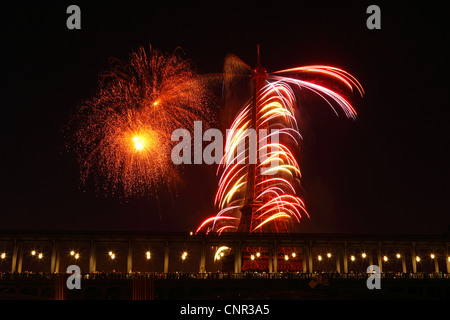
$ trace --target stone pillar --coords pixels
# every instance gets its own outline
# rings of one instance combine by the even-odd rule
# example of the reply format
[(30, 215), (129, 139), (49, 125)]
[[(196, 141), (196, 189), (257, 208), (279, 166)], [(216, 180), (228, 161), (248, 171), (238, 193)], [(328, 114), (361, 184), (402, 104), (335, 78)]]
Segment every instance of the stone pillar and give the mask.
[(439, 273), (439, 265), (437, 257), (435, 256), (434, 260), (435, 266), (435, 272), (438, 273)]
[(17, 268), (17, 261), (19, 250), (19, 245), (15, 239), (14, 242), (12, 257), (11, 268), (11, 273), (12, 273), (16, 272)]
[(205, 263), (205, 243), (203, 240), (201, 244), (200, 256), (199, 269), (199, 273), (204, 273), (206, 272)]
[(313, 273), (313, 250), (312, 239), (309, 244), (308, 253), (308, 268), (310, 273)]
[(96, 245), (94, 241), (95, 240), (91, 240), (90, 250), (89, 265), (89, 272), (92, 273), (96, 272)]
[(169, 259), (170, 247), (168, 241), (165, 242), (164, 259), (164, 273), (168, 273), (169, 271)]
[(406, 250), (402, 250), (401, 254), (402, 264), (402, 269), (403, 273), (406, 273), (407, 272), (406, 265)]
[(411, 253), (412, 263), (413, 273), (417, 273), (417, 269), (416, 252), (416, 244), (414, 241), (411, 245)]
[(18, 255), (17, 272), (20, 273), (22, 272), (23, 256), (23, 249), (21, 245), (19, 245)]
[(126, 271), (130, 273), (132, 272), (132, 247), (131, 240), (129, 240), (128, 242), (128, 246), (127, 263), (127, 269)]
[(448, 244), (445, 247), (445, 258), (447, 270), (447, 273), (450, 274), (450, 263), (449, 259), (450, 255), (450, 252)]
[(336, 249), (336, 269), (337, 273), (340, 273), (341, 271), (340, 266), (340, 262), (341, 250), (340, 246), (337, 246)]
[(343, 254), (344, 273), (348, 274), (348, 263), (347, 246), (347, 241), (344, 241)]
[(307, 273), (308, 272), (307, 267), (307, 259), (306, 250), (306, 246), (303, 246), (302, 249), (302, 259), (303, 267), (302, 265), (303, 273)]
[(268, 259), (269, 273), (270, 275), (273, 271), (273, 267), (272, 269), (273, 266), (272, 264), (273, 256), (272, 258), (273, 253), (273, 249), (270, 245), (268, 248)]
[(239, 241), (235, 244), (234, 249), (234, 272), (237, 273), (241, 273), (242, 271), (242, 250), (240, 241)]
[(53, 239), (52, 246), (51, 264), (50, 271), (52, 273), (58, 273), (59, 271), (59, 262), (60, 258), (59, 251), (59, 247), (57, 243)]
[(381, 242), (378, 243), (377, 252), (377, 261), (380, 272), (381, 274), (383, 271), (382, 265), (383, 263), (381, 249)]
[(274, 264), (273, 269), (274, 269), (273, 272), (276, 273), (278, 272), (277, 267), (278, 251), (278, 249), (276, 241), (275, 241), (274, 245), (273, 256), (273, 266)]

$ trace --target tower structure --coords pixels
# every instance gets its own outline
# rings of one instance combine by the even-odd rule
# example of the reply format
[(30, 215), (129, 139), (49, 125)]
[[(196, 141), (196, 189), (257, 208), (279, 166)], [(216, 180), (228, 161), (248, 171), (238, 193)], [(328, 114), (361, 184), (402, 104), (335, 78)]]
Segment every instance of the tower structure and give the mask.
[[(244, 204), (241, 209), (241, 217), (238, 229), (238, 233), (251, 233), (252, 217), (255, 208), (260, 205), (261, 201), (256, 202), (255, 195), (255, 190), (256, 186), (263, 178), (259, 173), (257, 169), (260, 163), (259, 150), (260, 145), (259, 140), (260, 140), (259, 129), (263, 129), (258, 122), (258, 114), (261, 107), (260, 97), (267, 79), (267, 72), (265, 68), (261, 66), (259, 44), (257, 46), (257, 64), (253, 72), (252, 80), (253, 88), (253, 98), (251, 110), (251, 127), (256, 131), (256, 137), (255, 141), (249, 139), (248, 143), (257, 143), (253, 148), (256, 152), (256, 163), (249, 160), (247, 183), (246, 187), (245, 200)], [(249, 146), (246, 150), (251, 150), (253, 149)]]

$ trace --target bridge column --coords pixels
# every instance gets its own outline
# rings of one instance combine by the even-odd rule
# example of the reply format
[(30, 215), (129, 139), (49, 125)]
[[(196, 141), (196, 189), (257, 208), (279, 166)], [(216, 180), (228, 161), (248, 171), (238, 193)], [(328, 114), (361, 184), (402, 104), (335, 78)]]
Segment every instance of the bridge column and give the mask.
[(313, 273), (313, 248), (312, 241), (310, 241), (308, 251), (308, 268), (310, 273)]
[(303, 262), (302, 268), (303, 273), (307, 273), (308, 272), (307, 267), (307, 261), (306, 246), (303, 246), (302, 249), (302, 264)]
[(273, 266), (274, 264), (273, 269), (274, 269), (273, 272), (276, 273), (278, 272), (277, 265), (278, 253), (278, 249), (276, 241), (274, 242), (273, 259)]
[(416, 252), (416, 243), (414, 242), (413, 241), (411, 245), (412, 265), (413, 269), (413, 273), (417, 273), (417, 269)]
[(129, 240), (128, 242), (128, 246), (127, 263), (127, 269), (126, 271), (130, 273), (132, 272), (132, 247), (131, 240)]
[(450, 274), (450, 252), (448, 244), (445, 247), (445, 258), (447, 270), (447, 273)]
[(406, 265), (406, 250), (403, 249), (401, 253), (402, 265), (402, 269), (403, 273), (406, 273), (407, 272)]
[(272, 263), (273, 249), (270, 245), (268, 248), (268, 260), (269, 274), (273, 273), (273, 267)]
[(91, 240), (90, 249), (89, 266), (89, 273), (93, 273), (96, 272), (96, 245), (94, 241), (95, 240)]
[(336, 269), (337, 273), (341, 273), (340, 262), (341, 252), (341, 248), (342, 247), (338, 246), (336, 248)]
[(435, 272), (438, 273), (439, 273), (439, 265), (437, 257), (435, 256), (434, 260), (435, 266)]
[(170, 247), (168, 241), (165, 242), (164, 259), (164, 273), (168, 273), (169, 271), (169, 259)]
[(18, 257), (17, 268), (17, 272), (20, 273), (22, 272), (23, 256), (23, 248), (20, 244), (19, 246), (18, 251)]
[(377, 258), (378, 266), (381, 274), (383, 272), (382, 263), (383, 265), (382, 254), (381, 252), (382, 248), (381, 242), (378, 243), (377, 252)]
[(348, 274), (348, 264), (347, 247), (347, 241), (344, 241), (343, 254), (344, 273)]
[(234, 249), (234, 272), (237, 273), (241, 273), (242, 271), (242, 253), (241, 242), (239, 241), (235, 244)]
[(206, 272), (205, 263), (205, 241), (202, 241), (201, 245), (200, 256), (199, 269), (199, 273), (204, 273)]
[(19, 250), (19, 245), (16, 240), (14, 240), (14, 244), (12, 257), (11, 268), (11, 273), (17, 272), (16, 271), (17, 265), (17, 261)]
[(59, 272), (60, 256), (59, 251), (59, 247), (57, 243), (53, 239), (52, 248), (51, 263), (50, 272), (53, 273), (57, 273)]

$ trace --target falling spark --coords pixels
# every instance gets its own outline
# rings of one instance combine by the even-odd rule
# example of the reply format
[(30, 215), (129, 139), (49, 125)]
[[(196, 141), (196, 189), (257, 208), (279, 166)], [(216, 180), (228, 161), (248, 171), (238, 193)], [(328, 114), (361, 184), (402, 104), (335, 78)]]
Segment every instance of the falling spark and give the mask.
[(171, 135), (174, 130), (180, 128), (192, 130), (194, 121), (199, 120), (207, 127), (213, 115), (208, 106), (211, 97), (203, 80), (194, 72), (190, 61), (183, 59), (176, 49), (172, 55), (165, 55), (150, 47), (149, 54), (142, 48), (131, 54), (128, 63), (115, 60), (111, 65), (111, 70), (101, 77), (98, 91), (94, 97), (84, 102), (71, 123), (75, 128), (75, 142), (69, 146), (77, 152), (81, 170), (81, 180), (83, 188), (89, 179), (93, 179), (98, 191), (103, 189), (104, 193), (125, 196), (154, 194), (162, 185), (171, 190), (179, 175), (180, 167), (173, 164), (171, 160), (171, 149), (176, 142), (171, 141)]
[[(257, 94), (259, 105), (257, 115), (256, 132), (260, 129), (278, 129), (279, 141), (259, 144), (259, 151), (264, 151), (268, 158), (257, 163), (257, 170), (263, 168), (274, 175), (257, 175), (255, 182), (255, 193), (252, 205), (252, 212), (250, 232), (274, 232), (285, 233), (293, 229), (294, 224), (298, 224), (303, 216), (309, 217), (305, 204), (298, 194), (299, 183), (301, 176), (300, 168), (293, 151), (297, 148), (302, 137), (297, 124), (296, 113), (299, 106), (294, 92), (296, 88), (309, 91), (321, 97), (338, 116), (341, 111), (350, 119), (355, 119), (357, 114), (350, 102), (340, 93), (316, 82), (302, 80), (301, 76), (306, 74), (327, 77), (333, 81), (341, 84), (343, 88), (352, 92), (355, 88), (360, 95), (364, 96), (364, 91), (360, 83), (349, 73), (339, 68), (320, 65), (314, 65), (289, 69), (281, 70), (268, 75), (265, 85)], [(218, 189), (215, 198), (215, 203), (219, 212), (215, 217), (209, 217), (200, 224), (197, 232), (234, 232), (238, 230), (241, 216), (241, 209), (245, 203), (249, 156), (239, 158), (238, 145), (246, 139), (246, 130), (251, 128), (252, 105), (253, 97), (240, 110), (232, 123), (225, 143), (223, 160), (219, 166), (217, 172), (220, 177)], [(274, 167), (269, 167), (274, 161), (279, 164)]]

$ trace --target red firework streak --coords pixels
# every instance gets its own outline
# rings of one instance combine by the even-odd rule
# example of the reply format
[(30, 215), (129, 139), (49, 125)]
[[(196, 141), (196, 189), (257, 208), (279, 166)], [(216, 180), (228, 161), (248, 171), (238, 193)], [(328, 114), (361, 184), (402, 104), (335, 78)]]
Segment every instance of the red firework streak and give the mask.
[[(256, 233), (289, 233), (304, 215), (309, 216), (303, 201), (297, 194), (296, 187), (301, 177), (299, 166), (291, 149), (292, 145), (298, 145), (298, 139), (301, 139), (294, 112), (297, 106), (296, 99), (292, 87), (307, 90), (321, 97), (332, 109), (337, 114), (336, 104), (348, 118), (356, 118), (356, 112), (349, 102), (337, 92), (317, 83), (291, 77), (276, 75), (285, 73), (312, 74), (330, 78), (351, 92), (355, 87), (362, 96), (364, 92), (361, 85), (352, 75), (341, 69), (333, 67), (318, 65), (300, 67), (279, 71), (269, 75), (261, 65), (258, 45), (257, 65), (252, 74), (253, 90), (253, 97), (240, 111), (232, 124), (227, 138), (223, 160), (217, 170), (222, 172), (215, 201), (220, 210), (216, 215), (205, 220), (196, 231), (215, 232), (219, 234), (223, 232), (236, 232), (245, 234)], [(243, 270), (271, 270), (269, 256), (264, 248), (243, 248)], [(290, 248), (280, 248), (275, 254), (282, 257), (278, 265), (278, 270), (301, 270), (302, 256)], [(245, 143), (245, 157), (239, 158), (238, 143)], [(247, 129), (254, 129), (256, 136), (255, 142), (248, 138)], [(256, 163), (249, 160), (252, 147), (257, 152)], [(273, 170), (273, 174), (262, 174), (262, 169)], [(278, 138), (271, 134), (271, 129), (276, 129)], [(264, 138), (260, 132), (265, 130), (267, 134)], [(261, 158), (261, 153), (265, 154), (267, 158)], [(273, 168), (273, 160), (277, 164)]]

